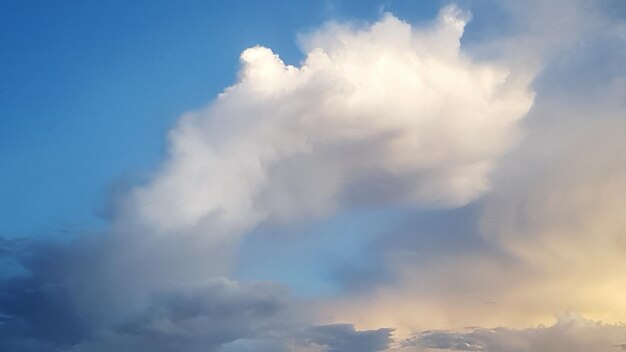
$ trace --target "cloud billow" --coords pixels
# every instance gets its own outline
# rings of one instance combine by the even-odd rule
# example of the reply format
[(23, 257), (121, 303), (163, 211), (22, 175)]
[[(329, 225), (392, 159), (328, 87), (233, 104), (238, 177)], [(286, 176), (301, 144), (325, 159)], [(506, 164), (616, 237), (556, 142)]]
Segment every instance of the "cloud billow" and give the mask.
[(516, 136), (516, 125), (532, 105), (533, 95), (519, 80), (509, 80), (507, 68), (497, 64), (475, 62), (461, 51), (460, 42), (467, 16), (455, 7), (443, 8), (432, 28), (417, 29), (389, 14), (370, 26), (358, 29), (338, 24), (330, 24), (302, 39), (307, 56), (299, 67), (284, 64), (270, 49), (258, 46), (243, 51), (240, 81), (228, 88), (206, 109), (186, 114), (170, 135), (169, 157), (150, 183), (132, 191), (124, 210), (129, 215), (118, 220), (147, 227), (148, 232), (172, 234), (183, 231), (203, 231), (207, 237), (218, 238), (242, 233), (264, 220), (302, 218), (329, 214), (342, 206), (353, 206), (361, 201), (395, 202), (444, 207), (464, 205), (489, 188), (488, 176), (496, 161), (511, 145)]
[[(327, 216), (341, 208), (374, 203), (413, 204), (432, 207), (456, 207), (470, 202), (489, 188), (488, 176), (498, 157), (508, 149), (516, 135), (516, 125), (530, 107), (534, 96), (520, 81), (509, 81), (507, 69), (496, 64), (474, 62), (460, 50), (460, 40), (468, 17), (455, 7), (446, 7), (430, 28), (417, 29), (388, 13), (372, 25), (360, 29), (333, 23), (302, 39), (307, 56), (299, 67), (284, 64), (270, 49), (258, 46), (243, 51), (240, 79), (203, 110), (187, 113), (169, 135), (168, 158), (148, 183), (130, 190), (112, 213), (109, 229), (99, 236), (87, 236), (67, 245), (33, 247), (14, 255), (29, 273), (3, 281), (5, 296), (0, 303), (5, 323), (0, 326), (4, 350), (129, 351), (143, 350), (228, 351), (252, 350), (293, 351), (381, 351), (390, 347), (392, 329), (386, 328), (359, 332), (350, 324), (316, 325), (289, 316), (297, 310), (281, 288), (272, 284), (244, 284), (221, 278), (229, 273), (229, 263), (240, 238), (263, 221), (290, 221)], [(48, 320), (60, 315), (64, 311), (65, 327), (53, 328)], [(37, 315), (27, 308), (39, 304), (42, 311)], [(25, 304), (14, 306), (15, 300), (23, 300)]]
[[(523, 80), (509, 78), (508, 69), (501, 64), (473, 61), (459, 46), (468, 16), (452, 5), (443, 9), (429, 28), (415, 28), (388, 13), (372, 25), (360, 29), (333, 23), (301, 39), (307, 55), (299, 67), (284, 64), (270, 49), (259, 46), (244, 50), (239, 81), (224, 91), (205, 109), (185, 114), (169, 135), (168, 158), (147, 184), (132, 189), (120, 202), (106, 239), (97, 247), (91, 270), (99, 273), (99, 280), (92, 280), (87, 269), (76, 290), (77, 301), (84, 311), (106, 324), (117, 324), (148, 308), (153, 293), (205, 281), (206, 277), (228, 276), (237, 244), (251, 230), (264, 221), (291, 222), (331, 215), (338, 210), (372, 204), (408, 204), (429, 207), (458, 207), (471, 201), (489, 189), (488, 177), (497, 160), (515, 141), (518, 123), (531, 106), (534, 97)], [(106, 300), (111, 304), (105, 311), (94, 310), (95, 302)]]

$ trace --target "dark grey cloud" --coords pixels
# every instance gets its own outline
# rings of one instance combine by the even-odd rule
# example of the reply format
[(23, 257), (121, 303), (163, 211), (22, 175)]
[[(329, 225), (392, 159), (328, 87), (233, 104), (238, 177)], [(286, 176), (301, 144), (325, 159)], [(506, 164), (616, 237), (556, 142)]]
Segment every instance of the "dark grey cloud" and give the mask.
[[(0, 350), (9, 352), (28, 351), (53, 351), (61, 347), (71, 345), (85, 335), (88, 328), (80, 319), (71, 299), (68, 288), (71, 278), (66, 276), (64, 259), (69, 253), (66, 247), (56, 245), (32, 243), (20, 241), (18, 246), (11, 240), (10, 250), (4, 251), (0, 256), (14, 264), (9, 270), (14, 274), (0, 279)], [(1, 241), (6, 244), (8, 240)]]
[(356, 331), (353, 325), (349, 324), (334, 324), (330, 325), (316, 326), (307, 330), (308, 338), (311, 342), (324, 347), (326, 352), (373, 352), (386, 350), (392, 341), (391, 336), (393, 329), (384, 328), (376, 330), (364, 331)]
[[(140, 309), (128, 306), (134, 314), (121, 316), (114, 320), (101, 319), (91, 311), (84, 311), (75, 299), (76, 293), (84, 294), (80, 287), (86, 271), (98, 281), (96, 266), (89, 265), (88, 257), (94, 260), (102, 241), (79, 241), (63, 245), (44, 243), (32, 243), (17, 247), (14, 242), (2, 240), (3, 246), (11, 249), (3, 252), (1, 257), (13, 259), (27, 272), (0, 280), (0, 350), (8, 352), (35, 352), (70, 351), (74, 352), (127, 351), (236, 351), (292, 351), (296, 349), (315, 348), (315, 351), (340, 352), (360, 351), (364, 352), (385, 350), (391, 341), (391, 329), (358, 331), (348, 324), (313, 326), (300, 316), (300, 302), (292, 299), (284, 286), (272, 283), (238, 283), (225, 278), (208, 278), (200, 281), (178, 282), (174, 285), (152, 291)], [(104, 300), (98, 303), (97, 311), (107, 311), (112, 300)], [(120, 279), (133, 280), (135, 272), (117, 272)], [(75, 266), (83, 266), (82, 270), (75, 270)]]
[(419, 337), (418, 344), (422, 346), (434, 349), (444, 349), (456, 351), (480, 351), (484, 350), (484, 347), (479, 339), (477, 339), (473, 336), (445, 331), (435, 331), (426, 333), (425, 333)]
[(208, 281), (201, 287), (178, 287), (170, 292), (165, 292), (155, 295), (150, 304), (139, 316), (116, 326), (105, 328), (73, 347), (70, 351), (134, 351), (139, 350), (162, 351), (218, 351), (225, 345), (241, 339), (255, 340), (266, 334), (288, 334), (292, 321), (286, 314), (286, 296), (283, 288), (273, 284), (257, 284), (245, 285), (236, 283), (226, 279), (213, 279)]

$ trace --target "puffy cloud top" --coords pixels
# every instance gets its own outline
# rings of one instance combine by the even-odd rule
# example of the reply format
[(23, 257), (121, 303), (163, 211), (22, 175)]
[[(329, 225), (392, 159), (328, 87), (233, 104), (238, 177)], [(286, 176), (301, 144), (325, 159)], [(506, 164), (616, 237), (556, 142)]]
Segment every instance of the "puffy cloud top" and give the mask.
[(454, 7), (446, 7), (430, 28), (417, 29), (389, 14), (370, 26), (358, 29), (333, 23), (303, 39), (307, 57), (299, 67), (287, 65), (269, 49), (258, 46), (245, 50), (241, 56), (242, 65), (239, 82), (227, 89), (206, 109), (185, 115), (170, 136), (170, 158), (151, 183), (134, 191), (129, 201), (125, 220), (148, 228), (153, 233), (210, 232), (215, 239), (242, 233), (264, 219), (280, 220), (328, 214), (339, 207), (374, 202), (409, 203), (426, 206), (459, 206), (473, 200), (489, 187), (488, 175), (496, 160), (510, 145), (515, 136), (517, 122), (530, 108), (534, 96), (524, 84), (507, 80), (507, 70), (495, 64), (474, 62), (461, 51), (459, 42), (468, 16)]

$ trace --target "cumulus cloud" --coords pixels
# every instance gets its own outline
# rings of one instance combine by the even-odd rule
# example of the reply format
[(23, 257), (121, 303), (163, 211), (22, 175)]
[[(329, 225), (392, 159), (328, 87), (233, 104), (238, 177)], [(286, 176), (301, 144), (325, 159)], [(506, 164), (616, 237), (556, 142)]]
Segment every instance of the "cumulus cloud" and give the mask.
[[(322, 316), (358, 322), (360, 327), (393, 326), (403, 333), (429, 329), (459, 329), (465, 326), (505, 326), (514, 329), (550, 322), (555, 313), (574, 310), (592, 319), (615, 323), (623, 319), (626, 305), (622, 293), (626, 288), (623, 277), (624, 257), (624, 196), (626, 190), (624, 133), (626, 129), (624, 117), (626, 39), (623, 20), (612, 17), (601, 5), (588, 2), (568, 2), (565, 13), (553, 8), (552, 16), (571, 16), (558, 21), (570, 21), (590, 30), (568, 33), (558, 49), (551, 47), (541, 59), (542, 70), (532, 84), (537, 96), (533, 107), (523, 122), (525, 137), (516, 149), (501, 159), (494, 173), (492, 190), (483, 198), (460, 211), (442, 211), (399, 224), (371, 248), (394, 277), (393, 284), (372, 282), (367, 290), (333, 300), (327, 304)], [(534, 33), (533, 42), (510, 40), (521, 51), (527, 43), (535, 54), (541, 54), (539, 32), (550, 29), (552, 24), (534, 21), (549, 15), (543, 13), (526, 25), (532, 26), (514, 39)], [(543, 11), (547, 7), (530, 1), (528, 11)], [(554, 40), (551, 32), (545, 40)], [(404, 309), (394, 310), (400, 304)]]
[(182, 231), (201, 231), (215, 240), (244, 232), (265, 219), (287, 219), (327, 214), (343, 205), (372, 201), (402, 202), (433, 206), (459, 206), (473, 200), (489, 187), (488, 176), (496, 160), (511, 144), (516, 135), (516, 125), (532, 105), (533, 94), (522, 83), (508, 81), (508, 68), (491, 63), (474, 62), (459, 47), (467, 16), (455, 7), (443, 8), (433, 28), (417, 29), (389, 14), (373, 25), (361, 29), (333, 23), (303, 39), (306, 57), (299, 67), (287, 65), (268, 48), (256, 47), (243, 51), (240, 81), (227, 89), (207, 109), (187, 114), (171, 133), (169, 159), (149, 184), (134, 190), (124, 210), (127, 215), (118, 221), (146, 227), (151, 234), (175, 234)]
[[(579, 35), (576, 45), (562, 52), (555, 61), (546, 62), (544, 71), (535, 84), (540, 97), (526, 120), (528, 132), (526, 139), (515, 152), (508, 156), (496, 174), (494, 192), (487, 197), (481, 223), (484, 238), (527, 266), (533, 278), (525, 281), (525, 288), (511, 295), (525, 311), (545, 316), (551, 311), (576, 310), (589, 317), (613, 322), (621, 320), (626, 312), (626, 302), (620, 294), (626, 287), (619, 269), (624, 266), (626, 218), (624, 199), (626, 173), (624, 132), (626, 128), (625, 112), (626, 28), (622, 19), (613, 17), (599, 4), (580, 24), (591, 31)], [(542, 295), (542, 300), (530, 299), (531, 293)]]
[[(224, 91), (205, 109), (184, 115), (169, 136), (168, 158), (147, 184), (132, 189), (115, 205), (107, 233), (80, 238), (69, 246), (42, 247), (19, 253), (22, 264), (31, 274), (4, 282), (2, 312), (10, 321), (0, 327), (7, 350), (67, 349), (72, 351), (135, 350), (244, 350), (379, 351), (388, 347), (392, 330), (385, 328), (359, 332), (349, 324), (314, 326), (287, 317), (293, 310), (274, 286), (240, 284), (218, 278), (228, 274), (231, 255), (241, 237), (263, 221), (289, 221), (330, 215), (338, 209), (372, 204), (410, 204), (428, 207), (457, 207), (468, 203), (489, 189), (488, 177), (498, 158), (509, 148), (516, 136), (517, 124), (531, 106), (534, 97), (523, 82), (508, 79), (510, 68), (494, 63), (475, 61), (461, 51), (460, 41), (468, 16), (454, 6), (444, 8), (430, 28), (415, 28), (388, 13), (374, 24), (360, 28), (333, 23), (301, 39), (307, 56), (298, 67), (285, 64), (272, 50), (259, 46), (245, 50), (241, 56), (242, 66), (239, 81)], [(67, 327), (53, 326), (50, 320), (60, 315), (59, 310), (66, 311)], [(28, 307), (39, 304), (37, 313)]]
[[(485, 192), (489, 186), (488, 177), (498, 158), (509, 148), (516, 136), (517, 124), (532, 105), (533, 95), (521, 80), (508, 80), (510, 69), (500, 64), (475, 61), (461, 51), (460, 40), (468, 16), (453, 6), (444, 8), (431, 27), (415, 28), (389, 14), (370, 26), (355, 28), (333, 23), (301, 39), (307, 56), (299, 67), (284, 64), (268, 47), (247, 48), (241, 55), (242, 66), (239, 81), (224, 92), (204, 110), (187, 113), (170, 133), (168, 158), (147, 184), (133, 189), (121, 201), (105, 239), (93, 247), (93, 258), (82, 272), (76, 286), (76, 301), (94, 318), (111, 324), (137, 314), (149, 305), (152, 292), (199, 281), (208, 276), (228, 276), (233, 251), (241, 237), (263, 221), (292, 221), (330, 215), (338, 209), (373, 204), (409, 204), (427, 207), (454, 207), (464, 205)], [(94, 309), (95, 303), (106, 299), (111, 305), (105, 309)]]

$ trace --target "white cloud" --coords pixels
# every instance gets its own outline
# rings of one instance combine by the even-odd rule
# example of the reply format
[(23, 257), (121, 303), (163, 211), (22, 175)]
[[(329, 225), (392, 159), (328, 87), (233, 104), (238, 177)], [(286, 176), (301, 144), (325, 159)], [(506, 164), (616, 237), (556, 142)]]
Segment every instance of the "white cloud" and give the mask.
[[(542, 69), (533, 85), (538, 97), (523, 123), (526, 136), (516, 149), (501, 159), (493, 175), (493, 189), (473, 207), (479, 208), (480, 229), (471, 228), (472, 222), (452, 237), (454, 244), (447, 243), (441, 226), (402, 228), (416, 238), (409, 246), (384, 248), (381, 256), (396, 280), (390, 284), (373, 284), (370, 290), (337, 299), (327, 304), (323, 317), (357, 322), (361, 327), (390, 326), (403, 333), (426, 329), (458, 329), (464, 326), (506, 326), (514, 330), (550, 321), (555, 313), (574, 310), (592, 319), (616, 324), (626, 313), (624, 269), (626, 265), (626, 200), (626, 138), (625, 100), (626, 42), (623, 34), (624, 22), (603, 13), (600, 4), (571, 2), (563, 11), (559, 6), (529, 2), (525, 15), (540, 12), (526, 24), (529, 28), (521, 35), (502, 39), (518, 51), (528, 50), (540, 58)], [(579, 28), (563, 35), (563, 42), (554, 48), (550, 43), (561, 36), (547, 20), (551, 17), (565, 16), (555, 21)], [(448, 222), (459, 221), (458, 213), (449, 213)], [(436, 251), (429, 251), (429, 243), (440, 243)], [(401, 237), (391, 234), (387, 240)], [(393, 309), (400, 305), (405, 309)]]
[[(341, 351), (365, 343), (379, 350), (389, 345), (390, 327), (402, 333), (424, 328), (451, 329), (469, 323), (487, 327), (505, 323), (510, 328), (478, 329), (469, 332), (431, 331), (402, 348), (511, 351), (537, 350), (550, 343), (554, 351), (578, 351), (572, 344), (589, 347), (621, 345), (623, 326), (600, 324), (559, 324), (549, 328), (515, 330), (569, 308), (612, 321), (626, 310), (623, 275), (625, 186), (623, 102), (625, 79), (607, 68), (611, 83), (594, 90), (576, 65), (581, 32), (558, 33), (546, 14), (528, 19), (529, 31), (515, 40), (504, 38), (510, 54), (496, 63), (473, 60), (459, 44), (468, 16), (449, 6), (430, 27), (416, 28), (390, 15), (363, 29), (332, 23), (302, 39), (307, 57), (299, 67), (286, 65), (269, 48), (255, 47), (243, 52), (240, 79), (203, 110), (186, 114), (170, 134), (169, 157), (147, 185), (133, 189), (114, 218), (111, 231), (99, 242), (72, 247), (59, 269), (40, 270), (42, 276), (7, 285), (16, 292), (45, 288), (48, 280), (76, 306), (76, 315), (103, 331), (103, 335), (90, 336), (75, 348), (93, 350), (151, 345), (154, 335), (169, 343), (176, 339), (202, 350), (209, 341), (215, 349), (246, 350), (296, 349)], [(351, 325), (335, 325), (292, 331), (278, 318), (282, 309), (255, 316), (256, 307), (284, 303), (273, 291), (264, 296), (259, 288), (222, 281), (207, 286), (207, 278), (228, 274), (231, 255), (240, 238), (263, 221), (288, 221), (329, 215), (340, 208), (389, 203), (447, 208), (465, 205), (486, 193), (497, 161), (506, 162), (497, 172), (494, 195), (485, 200), (483, 238), (471, 238), (472, 244), (425, 256), (414, 248), (397, 249), (384, 258), (400, 281), (323, 304), (322, 315), (378, 330), (358, 331)], [(544, 70), (535, 84), (540, 94), (527, 126), (529, 136), (516, 153), (501, 159), (518, 137), (518, 124), (534, 102), (527, 85), (529, 70), (526, 61), (539, 60)], [(231, 339), (215, 341), (213, 334), (220, 335), (213, 307), (232, 308)], [(610, 43), (624, 44), (607, 30), (585, 23), (579, 28), (592, 28)], [(574, 29), (583, 16), (577, 11), (557, 21)], [(589, 77), (599, 75), (586, 56), (581, 59)], [(603, 97), (596, 105), (583, 99)], [(566, 38), (555, 51), (551, 43)], [(163, 300), (162, 292), (171, 292), (170, 300)]]
[(142, 226), (153, 234), (170, 234), (199, 231), (214, 240), (243, 233), (264, 219), (285, 219), (325, 215), (344, 205), (363, 202), (363, 193), (372, 193), (367, 201), (407, 202), (430, 206), (459, 206), (473, 200), (489, 188), (488, 176), (497, 159), (515, 140), (517, 122), (531, 107), (533, 96), (522, 83), (507, 81), (507, 69), (494, 64), (475, 62), (461, 52), (460, 41), (467, 16), (453, 6), (443, 9), (433, 28), (417, 29), (389, 14), (369, 27), (358, 29), (336, 24), (327, 26), (303, 40), (307, 51), (306, 58), (300, 67), (286, 65), (267, 47), (248, 48), (241, 56), (242, 66), (239, 82), (227, 89), (207, 109), (187, 114), (171, 133), (169, 159), (148, 185), (136, 189), (130, 198), (123, 221)]
[[(299, 67), (284, 64), (270, 49), (259, 46), (247, 49), (241, 55), (242, 66), (238, 82), (224, 91), (203, 110), (185, 114), (169, 135), (168, 158), (147, 184), (131, 190), (113, 217), (110, 234), (98, 248), (88, 267), (76, 269), (83, 277), (75, 284), (77, 304), (94, 319), (110, 324), (130, 318), (148, 307), (154, 292), (204, 282), (206, 277), (228, 275), (234, 249), (241, 237), (263, 221), (289, 221), (326, 216), (341, 208), (377, 204), (408, 204), (429, 207), (458, 207), (475, 199), (489, 189), (489, 175), (498, 159), (516, 140), (518, 123), (533, 104), (533, 94), (522, 79), (509, 80), (511, 68), (491, 62), (477, 62), (464, 53), (459, 42), (469, 16), (453, 6), (444, 8), (432, 25), (417, 29), (388, 13), (373, 25), (357, 28), (332, 23), (301, 39), (307, 56)], [(102, 300), (109, 302), (106, 308), (99, 308)]]
[(169, 135), (168, 158), (148, 183), (131, 190), (112, 216), (110, 231), (101, 238), (91, 238), (76, 246), (67, 275), (72, 278), (71, 295), (78, 312), (95, 325), (114, 326), (141, 314), (152, 305), (155, 293), (174, 290), (178, 287), (202, 287), (208, 277), (228, 276), (233, 252), (240, 238), (263, 221), (288, 221), (329, 215), (343, 207), (357, 207), (369, 204), (408, 204), (431, 207), (459, 207), (477, 198), (489, 188), (488, 176), (498, 158), (514, 143), (518, 123), (533, 103), (533, 95), (520, 80), (509, 81), (509, 69), (500, 64), (474, 61), (461, 50), (460, 41), (468, 16), (454, 7), (446, 7), (429, 27), (415, 28), (387, 13), (373, 25), (357, 28), (332, 23), (302, 39), (307, 55), (300, 67), (286, 65), (270, 49), (258, 46), (245, 50), (241, 56), (242, 66), (238, 82), (224, 91), (203, 110), (185, 114)]

